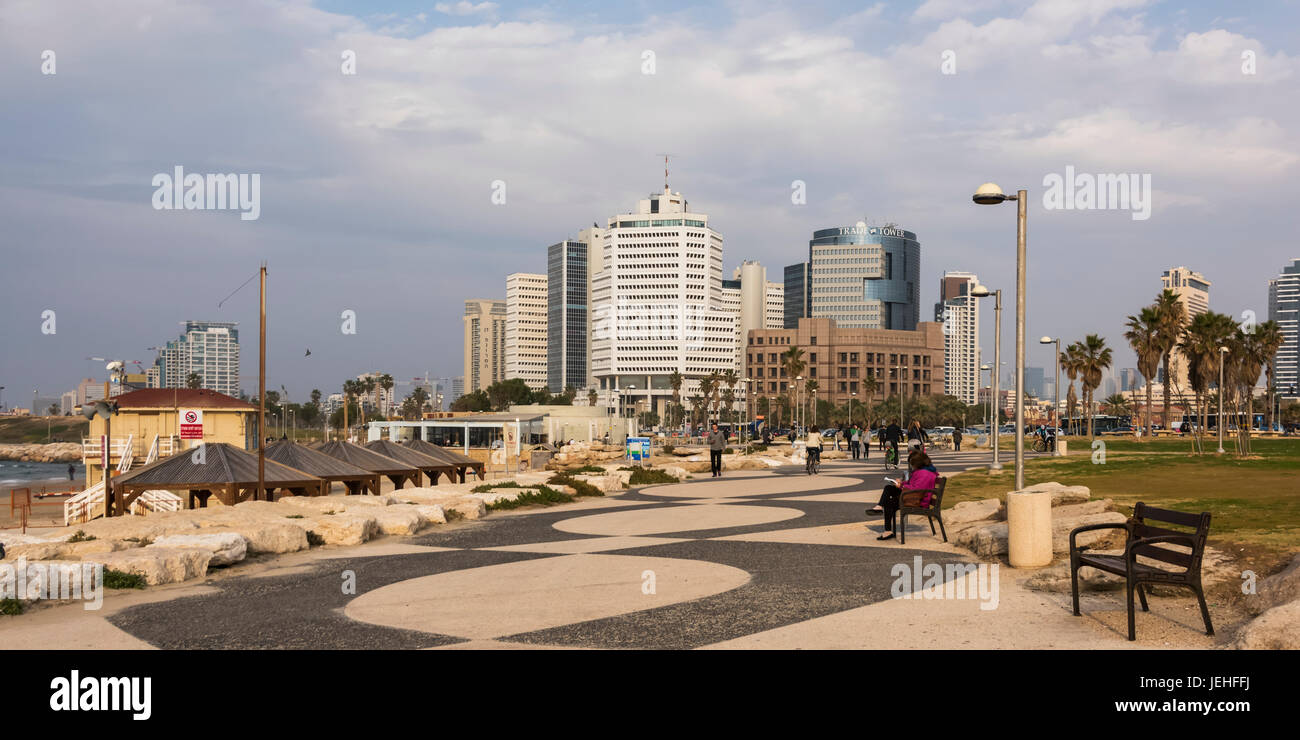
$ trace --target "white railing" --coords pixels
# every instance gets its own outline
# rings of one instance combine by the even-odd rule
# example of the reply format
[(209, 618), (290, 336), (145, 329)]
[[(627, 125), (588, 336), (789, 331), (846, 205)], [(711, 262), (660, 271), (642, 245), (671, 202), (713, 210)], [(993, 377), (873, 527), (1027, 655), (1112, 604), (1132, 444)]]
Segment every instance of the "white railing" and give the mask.
[(134, 447), (134, 434), (128, 436), (123, 446), (123, 450), (117, 466), (118, 473), (124, 473), (130, 470), (135, 456)]
[(180, 511), (183, 501), (180, 496), (170, 491), (158, 489), (144, 491), (133, 503), (129, 509), (132, 514), (141, 515), (147, 512)]
[[(99, 437), (83, 438), (83, 459), (97, 459), (101, 457), (102, 453), (101, 441)], [(110, 456), (120, 456), (127, 451), (129, 445), (133, 444), (132, 437), (126, 438), (115, 438), (110, 441)]]
[(160, 438), (159, 443), (158, 457), (168, 457), (175, 454), (177, 438), (171, 435)]
[(158, 459), (160, 440), (159, 435), (155, 434), (151, 443), (148, 453), (147, 453), (143, 464), (148, 465), (154, 462)]
[(65, 526), (86, 521), (103, 515), (104, 491), (104, 482), (102, 481), (73, 496), (64, 502)]

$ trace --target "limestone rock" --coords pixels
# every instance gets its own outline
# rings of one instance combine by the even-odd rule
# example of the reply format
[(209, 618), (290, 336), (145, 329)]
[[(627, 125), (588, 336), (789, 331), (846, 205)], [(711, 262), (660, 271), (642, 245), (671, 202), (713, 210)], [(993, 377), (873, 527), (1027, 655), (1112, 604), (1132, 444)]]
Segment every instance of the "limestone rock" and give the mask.
[(87, 557), (86, 561), (100, 563), (106, 568), (141, 575), (149, 586), (181, 582), (205, 576), (209, 564), (213, 557), (210, 551), (200, 548), (174, 548), (152, 546), (99, 554)]
[(1048, 491), (1051, 495), (1053, 507), (1069, 504), (1082, 503), (1090, 499), (1090, 489), (1085, 486), (1066, 486), (1057, 482), (1045, 482), (1026, 487), (1022, 492)]
[(30, 561), (41, 560), (79, 560), (93, 554), (119, 551), (140, 546), (138, 542), (99, 538), (92, 540), (72, 543), (63, 541), (24, 544), (6, 548), (6, 560), (12, 560), (22, 556)]
[(232, 517), (206, 519), (200, 522), (201, 526), (200, 533), (209, 533), (209, 531), (233, 531), (241, 535), (247, 540), (249, 552), (275, 554), (305, 550), (309, 547), (305, 528), (288, 523), (292, 520), (273, 521), (275, 520)]
[(1233, 642), (1232, 647), (1239, 649), (1294, 650), (1300, 649), (1300, 600), (1294, 600), (1269, 609), (1243, 627)]
[(157, 538), (149, 547), (158, 548), (196, 548), (205, 550), (213, 554), (209, 566), (227, 566), (244, 559), (248, 549), (248, 540), (242, 535), (236, 532), (209, 532), (209, 533), (190, 535), (168, 535)]
[(379, 532), (377, 512), (358, 513), (350, 512), (342, 512), (331, 515), (322, 514), (309, 520), (301, 520), (303, 527), (321, 537), (326, 545), (338, 545), (349, 546), (362, 544)]
[(950, 528), (956, 525), (961, 525), (983, 520), (994, 520), (999, 519), (1003, 508), (1000, 500), (995, 498), (972, 501), (959, 502), (951, 508), (943, 511), (942, 515), (945, 526)]
[(1300, 599), (1300, 555), (1296, 555), (1288, 566), (1278, 573), (1262, 580), (1258, 585), (1256, 598), (1250, 599), (1247, 605), (1253, 614), (1258, 614), (1275, 607)]
[[(1122, 514), (1115, 512), (1100, 512), (1077, 516), (1065, 517), (1053, 516), (1052, 523), (1053, 553), (1060, 555), (1069, 553), (1069, 534), (1075, 528), (1095, 524), (1123, 524), (1127, 518)], [(1092, 546), (1104, 540), (1108, 540), (1113, 533), (1125, 534), (1123, 530), (1097, 530), (1081, 533), (1076, 540), (1076, 544)]]
[(395, 535), (402, 536), (415, 534), (428, 523), (415, 505), (406, 504), (381, 507), (375, 507), (371, 513), (374, 518), (379, 533), (385, 535)]
[(442, 506), (433, 504), (431, 505), (414, 505), (416, 509), (426, 521), (432, 524), (444, 524), (446, 520), (445, 512)]

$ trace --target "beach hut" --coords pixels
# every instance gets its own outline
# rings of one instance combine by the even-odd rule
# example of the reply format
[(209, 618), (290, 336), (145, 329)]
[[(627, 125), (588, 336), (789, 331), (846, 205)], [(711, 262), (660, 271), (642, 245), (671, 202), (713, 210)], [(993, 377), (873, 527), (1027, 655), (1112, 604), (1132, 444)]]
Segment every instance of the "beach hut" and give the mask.
[[(164, 490), (188, 493), (186, 508), (205, 507), (210, 496), (215, 495), (224, 505), (233, 505), (253, 498), (258, 484), (258, 456), (228, 443), (207, 443), (202, 446), (158, 461), (114, 478), (115, 512), (127, 511), (136, 499), (147, 490)], [(317, 496), (327, 493), (324, 479), (267, 458), (264, 468), (264, 484), (272, 500), (276, 491), (288, 491), (295, 495)]]
[(379, 495), (381, 475), (328, 455), (304, 445), (286, 440), (280, 440), (267, 446), (266, 458), (316, 476), (326, 481), (326, 494), (334, 481), (344, 484), (349, 495), (369, 493)]
[(440, 475), (446, 475), (448, 481), (455, 482), (457, 475), (457, 466), (449, 461), (426, 455), (388, 440), (374, 440), (363, 446), (367, 449), (414, 466), (427, 476), (429, 480), (429, 485), (436, 485)]
[(420, 478), (420, 470), (416, 467), (355, 444), (343, 441), (332, 441), (318, 446), (318, 451), (336, 459), (389, 478), (397, 489), (403, 488), (406, 482), (410, 481), (413, 485), (418, 486)]
[(479, 479), (483, 479), (485, 467), (484, 463), (476, 460), (452, 449), (442, 447), (421, 439), (411, 439), (401, 445), (419, 453), (454, 465), (459, 482), (464, 483), (466, 479), (466, 470), (474, 469)]

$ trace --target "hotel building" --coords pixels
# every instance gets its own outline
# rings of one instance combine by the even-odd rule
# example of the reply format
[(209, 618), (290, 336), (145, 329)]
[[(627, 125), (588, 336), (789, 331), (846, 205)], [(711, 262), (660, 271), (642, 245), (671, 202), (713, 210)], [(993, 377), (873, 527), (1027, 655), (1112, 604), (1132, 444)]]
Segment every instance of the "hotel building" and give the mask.
[(494, 383), (505, 379), (506, 330), (506, 304), (505, 300), (483, 299), (470, 299), (465, 301), (463, 350), (464, 366), (464, 394), (486, 389)]
[(1275, 383), (1278, 395), (1289, 400), (1300, 400), (1300, 258), (1296, 258), (1288, 265), (1284, 266), (1276, 278), (1268, 281), (1269, 320), (1278, 322), (1284, 341), (1276, 356)]
[(505, 378), (522, 378), (531, 390), (539, 390), (547, 386), (548, 363), (548, 275), (519, 272), (508, 274), (506, 283)]
[(872, 226), (860, 222), (855, 226), (816, 230), (809, 244), (810, 317), (834, 319), (841, 328), (872, 328), (910, 331), (915, 329), (919, 320), (920, 245), (915, 234), (892, 225)]
[(945, 342), (945, 393), (961, 399), (968, 405), (975, 405), (978, 391), (980, 358), (979, 353), (979, 299), (970, 295), (973, 288), (979, 284), (977, 276), (970, 272), (949, 271), (944, 273), (940, 281), (939, 300), (935, 307), (935, 321), (942, 323)]

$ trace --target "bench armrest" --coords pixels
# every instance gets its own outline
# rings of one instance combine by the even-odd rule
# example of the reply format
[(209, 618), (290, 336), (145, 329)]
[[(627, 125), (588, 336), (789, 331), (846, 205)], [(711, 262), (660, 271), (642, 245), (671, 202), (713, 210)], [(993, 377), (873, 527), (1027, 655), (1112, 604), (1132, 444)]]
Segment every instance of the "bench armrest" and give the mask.
[(1129, 529), (1127, 522), (1125, 523), (1105, 523), (1081, 526), (1074, 529), (1070, 532), (1069, 539), (1070, 552), (1080, 552), (1087, 549), (1090, 546), (1076, 546), (1076, 538), (1079, 533), (1104, 529)]

